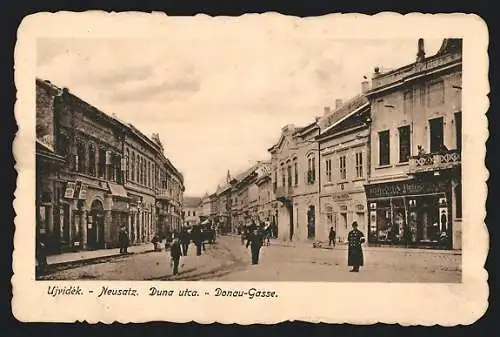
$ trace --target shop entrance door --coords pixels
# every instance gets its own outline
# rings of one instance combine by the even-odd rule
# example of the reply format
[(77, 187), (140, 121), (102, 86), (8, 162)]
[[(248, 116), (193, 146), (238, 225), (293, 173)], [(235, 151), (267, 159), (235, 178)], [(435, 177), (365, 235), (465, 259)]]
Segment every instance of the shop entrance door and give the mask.
[(104, 247), (104, 212), (102, 203), (98, 200), (94, 200), (91, 206), (90, 215), (87, 222), (87, 242), (88, 248), (93, 249), (99, 249)]

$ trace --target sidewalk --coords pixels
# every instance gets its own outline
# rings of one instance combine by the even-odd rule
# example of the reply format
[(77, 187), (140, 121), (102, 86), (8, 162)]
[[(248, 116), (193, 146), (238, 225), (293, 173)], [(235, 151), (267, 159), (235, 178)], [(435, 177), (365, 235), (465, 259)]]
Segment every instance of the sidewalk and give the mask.
[[(112, 248), (110, 249), (104, 249), (88, 251), (83, 251), (63, 253), (54, 255), (47, 256), (47, 263), (50, 267), (50, 265), (57, 265), (69, 263), (74, 262), (78, 262), (95, 260), (100, 258), (120, 256), (119, 248)], [(128, 252), (134, 254), (138, 254), (153, 251), (153, 244), (149, 243), (138, 245), (128, 247)]]
[[(365, 244), (363, 247), (363, 251), (368, 252), (380, 252), (415, 253), (441, 254), (450, 255), (461, 255), (461, 250), (453, 250), (422, 248), (420, 248), (388, 247), (370, 246)], [(321, 247), (313, 248), (313, 241), (301, 241), (295, 242), (285, 241), (277, 239), (271, 239), (271, 246), (292, 247), (309, 248), (313, 249), (334, 250), (347, 250), (347, 244), (343, 243), (337, 243), (335, 247), (328, 246), (328, 242), (321, 242)]]

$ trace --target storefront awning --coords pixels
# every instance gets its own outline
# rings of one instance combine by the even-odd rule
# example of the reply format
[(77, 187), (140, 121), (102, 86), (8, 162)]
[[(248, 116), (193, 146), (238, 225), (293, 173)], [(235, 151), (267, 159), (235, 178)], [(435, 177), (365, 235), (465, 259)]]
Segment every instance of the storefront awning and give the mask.
[(114, 196), (124, 198), (128, 198), (127, 192), (126, 192), (125, 188), (121, 185), (116, 184), (108, 182), (108, 186), (110, 194)]

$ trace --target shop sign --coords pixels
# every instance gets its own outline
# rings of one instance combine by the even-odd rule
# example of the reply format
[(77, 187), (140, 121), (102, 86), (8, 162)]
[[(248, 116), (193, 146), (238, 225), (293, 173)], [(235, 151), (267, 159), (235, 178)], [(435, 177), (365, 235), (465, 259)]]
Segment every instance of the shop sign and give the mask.
[(77, 199), (81, 200), (85, 200), (87, 195), (87, 184), (81, 183), (81, 184), (79, 192), (78, 197)]
[(67, 182), (66, 189), (65, 191), (64, 198), (67, 198), (72, 199), (74, 196), (76, 185), (74, 182)]
[(332, 195), (334, 201), (341, 201), (350, 200), (351, 198), (350, 194), (348, 193), (335, 193), (337, 194), (333, 194), (333, 197)]
[(430, 194), (442, 192), (446, 192), (448, 186), (447, 181), (439, 180), (441, 181), (416, 181), (412, 180), (412, 181), (395, 182), (367, 185), (365, 187), (367, 198), (377, 198), (401, 196), (407, 195)]

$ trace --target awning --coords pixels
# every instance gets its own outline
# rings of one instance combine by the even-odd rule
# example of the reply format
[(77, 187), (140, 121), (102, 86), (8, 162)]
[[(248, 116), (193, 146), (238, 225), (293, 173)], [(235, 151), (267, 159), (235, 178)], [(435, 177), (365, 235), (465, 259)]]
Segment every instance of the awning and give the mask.
[(127, 192), (126, 192), (125, 188), (121, 185), (116, 184), (108, 182), (108, 186), (110, 193), (114, 196), (124, 198), (128, 198)]

